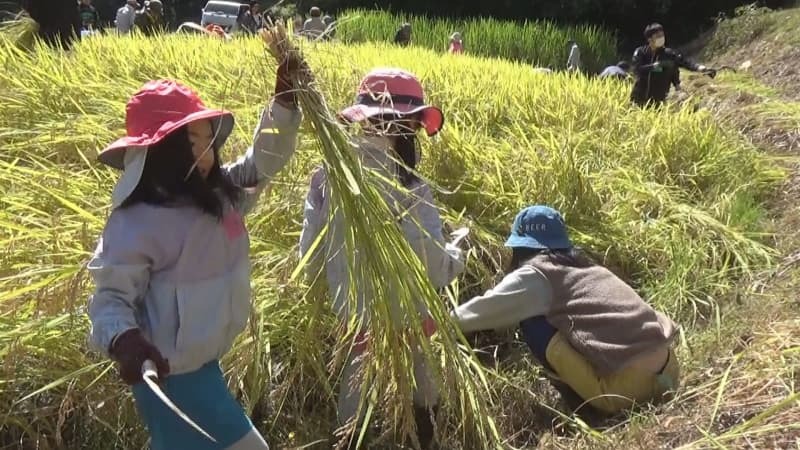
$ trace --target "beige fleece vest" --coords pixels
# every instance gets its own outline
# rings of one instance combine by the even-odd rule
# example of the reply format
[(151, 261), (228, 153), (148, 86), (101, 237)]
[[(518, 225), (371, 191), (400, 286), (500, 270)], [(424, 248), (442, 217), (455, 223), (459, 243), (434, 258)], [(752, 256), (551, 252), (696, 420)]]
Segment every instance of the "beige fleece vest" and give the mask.
[(601, 375), (612, 373), (626, 366), (638, 357), (670, 344), (676, 333), (676, 324), (668, 317), (652, 308), (627, 284), (607, 269), (601, 266), (578, 268), (552, 264), (547, 256), (538, 256), (529, 263), (542, 272), (551, 284), (553, 291), (553, 301), (551, 309), (547, 315), (547, 320), (564, 335), (573, 347), (586, 358)]

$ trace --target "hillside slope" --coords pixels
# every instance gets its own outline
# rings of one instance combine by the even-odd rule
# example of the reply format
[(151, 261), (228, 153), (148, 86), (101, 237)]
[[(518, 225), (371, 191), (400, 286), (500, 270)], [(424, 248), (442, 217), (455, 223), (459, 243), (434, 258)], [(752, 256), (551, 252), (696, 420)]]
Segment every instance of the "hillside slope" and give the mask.
[(710, 110), (725, 127), (736, 131), (763, 151), (779, 159), (791, 176), (768, 203), (771, 215), (774, 244), (781, 254), (778, 264), (741, 284), (735, 302), (724, 305), (708, 328), (694, 330), (685, 342), (691, 361), (684, 373), (686, 378), (681, 394), (668, 406), (635, 416), (624, 422), (608, 424), (613, 427), (601, 435), (582, 431), (566, 436), (554, 434), (548, 442), (548, 447), (573, 448), (797, 448), (800, 443), (800, 301), (800, 166), (800, 89), (799, 51), (796, 45), (800, 40), (800, 8), (775, 12), (751, 9), (745, 15), (720, 23), (697, 59), (715, 67), (726, 65), (737, 68), (736, 72), (724, 71), (714, 80), (688, 73), (683, 92), (673, 96), (674, 100)]

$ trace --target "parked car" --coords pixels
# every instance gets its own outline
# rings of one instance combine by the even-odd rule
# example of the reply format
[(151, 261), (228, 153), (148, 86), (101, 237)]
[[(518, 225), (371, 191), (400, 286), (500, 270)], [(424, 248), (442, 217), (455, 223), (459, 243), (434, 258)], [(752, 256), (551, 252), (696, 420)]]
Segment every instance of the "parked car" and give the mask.
[(250, 7), (246, 4), (230, 1), (210, 0), (202, 10), (201, 26), (204, 28), (210, 25), (217, 25), (223, 28), (228, 34), (238, 30), (238, 19), (243, 12)]

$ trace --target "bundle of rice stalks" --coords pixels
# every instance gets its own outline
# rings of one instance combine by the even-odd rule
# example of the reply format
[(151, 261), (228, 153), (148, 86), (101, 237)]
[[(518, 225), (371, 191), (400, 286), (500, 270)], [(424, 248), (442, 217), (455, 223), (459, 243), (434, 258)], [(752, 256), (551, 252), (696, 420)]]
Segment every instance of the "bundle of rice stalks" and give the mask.
[[(303, 70), (304, 64), (292, 76), (298, 102), (318, 141), (331, 194), (330, 217), (338, 210), (344, 218), (345, 249), (347, 257), (349, 315), (345, 332), (338, 334), (336, 348), (339, 357), (354, 347), (359, 331), (366, 331), (369, 340), (361, 368), (362, 386), (359, 409), (365, 411), (365, 418), (357, 431), (359, 444), (363, 440), (372, 418), (377, 415), (394, 422), (398, 439), (404, 442), (410, 440), (417, 445), (412, 398), (415, 386), (412, 352), (421, 350), (427, 364), (433, 368), (435, 381), (441, 394), (440, 407), (452, 418), (447, 426), (448, 434), (462, 433), (462, 442), (469, 442), (471, 448), (488, 448), (498, 445), (498, 432), (486, 406), (490, 398), (488, 385), (477, 361), (466, 348), (466, 343), (457, 327), (450, 319), (444, 302), (430, 282), (424, 266), (402, 234), (378, 187), (387, 180), (376, 173), (363, 167), (354, 149), (354, 141), (329, 108), (310, 70)], [(297, 57), (299, 50), (290, 40), (285, 29), (279, 25), (262, 33), (270, 54), (280, 63)], [(426, 337), (419, 311), (426, 308), (438, 327), (438, 333), (432, 338)], [(370, 320), (357, 316), (357, 292), (370, 292), (372, 297), (364, 299)], [(355, 423), (340, 430), (348, 437), (355, 431)], [(308, 255), (295, 272), (295, 276), (307, 261)], [(321, 246), (322, 236), (315, 245)]]

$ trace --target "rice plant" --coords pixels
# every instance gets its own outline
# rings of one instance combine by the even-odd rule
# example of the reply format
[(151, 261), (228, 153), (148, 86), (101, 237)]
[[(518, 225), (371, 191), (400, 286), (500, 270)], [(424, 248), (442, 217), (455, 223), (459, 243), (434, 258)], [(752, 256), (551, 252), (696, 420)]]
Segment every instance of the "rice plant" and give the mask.
[[(501, 245), (517, 209), (531, 203), (548, 203), (563, 210), (576, 242), (595, 251), (653, 302), (685, 324), (708, 317), (744, 275), (773, 263), (761, 206), (783, 174), (753, 147), (718, 125), (708, 113), (688, 110), (642, 111), (628, 106), (626, 85), (564, 74), (539, 75), (526, 64), (467, 56), (451, 57), (420, 47), (400, 49), (388, 44), (314, 44), (303, 48), (331, 111), (350, 104), (361, 75), (374, 66), (400, 66), (419, 75), (433, 103), (441, 106), (447, 117), (444, 131), (435, 139), (422, 139), (422, 173), (437, 189), (437, 199), (450, 226), (469, 225), (473, 230), (467, 273), (453, 290), (464, 297), (488, 287), (506, 259)], [(265, 59), (262, 43), (252, 38), (226, 42), (203, 37), (167, 36), (157, 39), (109, 36), (84, 40), (67, 54), (39, 45), (24, 53), (12, 42), (0, 39), (0, 204), (0, 359), (1, 440), (44, 448), (135, 448), (143, 445), (143, 434), (132, 404), (110, 364), (87, 352), (85, 305), (90, 287), (83, 269), (103, 225), (116, 173), (95, 162), (96, 151), (124, 131), (124, 106), (128, 96), (149, 79), (170, 76), (196, 88), (208, 104), (234, 110), (238, 123), (223, 153), (229, 159), (245, 150), (258, 114), (273, 88), (274, 68)], [(250, 219), (255, 301), (249, 328), (223, 363), (231, 384), (273, 446), (302, 446), (330, 438), (334, 421), (336, 359), (335, 318), (323, 303), (313, 301), (301, 279), (293, 277), (299, 265), (296, 248), (308, 175), (326, 154), (311, 116), (302, 129), (300, 147), (293, 162), (281, 173)], [(503, 438), (520, 431), (509, 427), (521, 418), (504, 418), (499, 378), (489, 373), (483, 399)], [(466, 430), (473, 425), (454, 414), (446, 418), (442, 435), (445, 448), (482, 448)], [(536, 403), (532, 373), (529, 386), (520, 386), (516, 401)], [(392, 437), (400, 417), (385, 417), (375, 425)], [(403, 256), (379, 255), (382, 263), (401, 264)], [(393, 357), (390, 367), (403, 369), (403, 351)], [(448, 398), (452, 405), (469, 404), (471, 398)], [(465, 353), (458, 368), (473, 360)]]
[(450, 35), (458, 30), (464, 38), (466, 51), (471, 55), (511, 59), (536, 66), (557, 69), (565, 69), (569, 50), (568, 41), (573, 38), (580, 47), (585, 70), (590, 73), (597, 73), (607, 66), (616, 63), (616, 43), (612, 34), (595, 26), (585, 25), (562, 27), (546, 21), (527, 21), (519, 23), (488, 18), (461, 20), (432, 18), (405, 14), (393, 14), (389, 12), (356, 9), (346, 11), (340, 18), (341, 23), (337, 28), (336, 37), (347, 43), (364, 42), (393, 42), (394, 34), (405, 21), (412, 24), (412, 44), (432, 50), (437, 53), (443, 53), (448, 49)]

